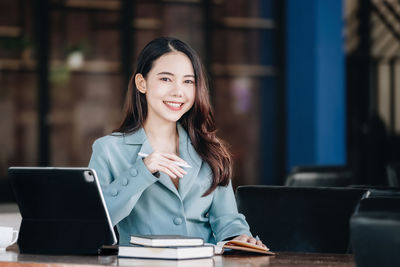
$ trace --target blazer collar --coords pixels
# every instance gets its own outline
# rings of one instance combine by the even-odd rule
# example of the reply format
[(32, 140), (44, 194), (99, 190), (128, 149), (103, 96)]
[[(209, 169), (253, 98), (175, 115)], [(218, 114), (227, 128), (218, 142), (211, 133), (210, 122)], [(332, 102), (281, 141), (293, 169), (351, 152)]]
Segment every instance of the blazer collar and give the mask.
[(133, 133), (132, 134), (124, 135), (124, 140), (125, 144), (134, 145), (140, 145), (144, 143), (147, 139), (143, 126), (140, 129)]
[(185, 129), (184, 129), (180, 123), (178, 123), (177, 127), (179, 135), (179, 151), (180, 157), (184, 159), (191, 167), (192, 165), (192, 169), (200, 168), (202, 160), (195, 150), (191, 142), (191, 140)]

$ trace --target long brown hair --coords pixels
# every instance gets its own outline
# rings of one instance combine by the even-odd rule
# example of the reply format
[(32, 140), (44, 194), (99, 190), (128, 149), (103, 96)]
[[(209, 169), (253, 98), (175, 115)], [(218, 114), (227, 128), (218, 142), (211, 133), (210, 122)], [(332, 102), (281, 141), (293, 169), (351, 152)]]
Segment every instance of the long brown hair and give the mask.
[(224, 186), (228, 185), (232, 174), (232, 161), (231, 156), (225, 145), (216, 135), (216, 127), (212, 108), (210, 103), (208, 81), (198, 55), (192, 48), (183, 42), (177, 39), (168, 37), (161, 37), (152, 41), (146, 45), (139, 55), (135, 73), (131, 77), (128, 88), (125, 105), (125, 115), (120, 127), (113, 131), (126, 134), (130, 134), (135, 132), (142, 127), (147, 116), (147, 103), (145, 95), (139, 92), (136, 87), (135, 81), (135, 77), (138, 73), (142, 74), (145, 79), (152, 66), (153, 62), (164, 54), (174, 51), (178, 51), (183, 53), (190, 59), (194, 69), (196, 90), (195, 99), (193, 107), (180, 118), (179, 121), (190, 137), (193, 147), (203, 160), (208, 163), (213, 173), (213, 179), (210, 187), (202, 196), (208, 195), (215, 190), (217, 186)]

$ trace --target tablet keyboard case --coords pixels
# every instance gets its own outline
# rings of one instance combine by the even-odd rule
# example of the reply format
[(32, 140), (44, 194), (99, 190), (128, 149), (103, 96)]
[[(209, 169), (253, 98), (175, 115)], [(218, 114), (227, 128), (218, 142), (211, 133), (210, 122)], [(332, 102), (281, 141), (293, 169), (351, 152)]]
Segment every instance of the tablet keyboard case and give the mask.
[[(105, 210), (95, 179), (91, 180), (85, 179), (83, 170), (73, 169), (54, 169), (50, 170), (39, 169), (19, 169), (9, 170), (9, 174), (22, 217), (18, 245), (21, 253), (38, 254), (98, 254), (102, 246), (113, 243), (112, 237)], [(89, 168), (85, 171), (93, 173)]]

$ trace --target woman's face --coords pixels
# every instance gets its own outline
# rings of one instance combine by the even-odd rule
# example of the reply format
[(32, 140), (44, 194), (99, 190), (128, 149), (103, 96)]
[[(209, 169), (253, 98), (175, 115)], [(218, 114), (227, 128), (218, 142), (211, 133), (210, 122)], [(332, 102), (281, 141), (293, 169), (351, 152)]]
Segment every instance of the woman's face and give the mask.
[(189, 58), (183, 52), (171, 52), (166, 54), (165, 54), (153, 62), (151, 69), (144, 81), (148, 112), (146, 120), (150, 120), (176, 122), (193, 106), (195, 98), (195, 79), (193, 67)]

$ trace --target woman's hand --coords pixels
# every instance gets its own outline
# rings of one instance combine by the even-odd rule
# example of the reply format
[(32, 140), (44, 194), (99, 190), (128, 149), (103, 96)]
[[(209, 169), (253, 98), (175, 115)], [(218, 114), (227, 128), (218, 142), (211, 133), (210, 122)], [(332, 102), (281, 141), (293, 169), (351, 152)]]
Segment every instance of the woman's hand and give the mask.
[(186, 164), (186, 162), (174, 154), (157, 152), (155, 151), (143, 159), (144, 163), (151, 173), (155, 173), (159, 171), (164, 173), (173, 178), (178, 178), (176, 177), (182, 178), (187, 172), (176, 164), (176, 162), (180, 162)]
[(263, 241), (259, 240), (256, 240), (258, 239), (249, 236), (245, 234), (243, 234), (241, 235), (236, 237), (231, 240), (236, 240), (251, 243), (249, 244), (253, 244), (261, 246), (265, 248), (267, 247), (261, 242)]

